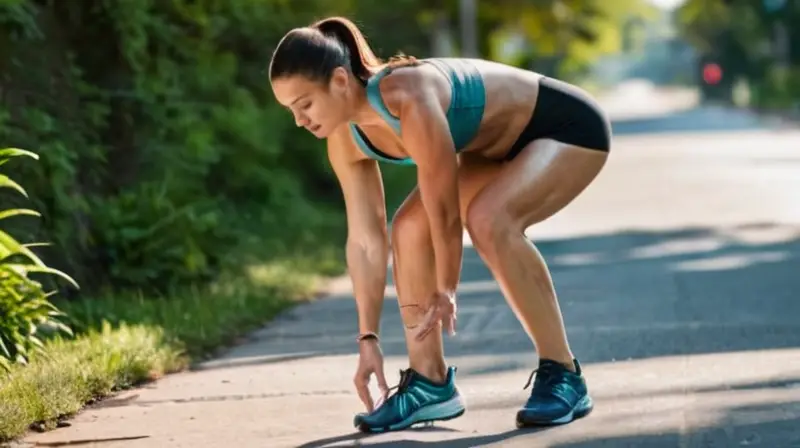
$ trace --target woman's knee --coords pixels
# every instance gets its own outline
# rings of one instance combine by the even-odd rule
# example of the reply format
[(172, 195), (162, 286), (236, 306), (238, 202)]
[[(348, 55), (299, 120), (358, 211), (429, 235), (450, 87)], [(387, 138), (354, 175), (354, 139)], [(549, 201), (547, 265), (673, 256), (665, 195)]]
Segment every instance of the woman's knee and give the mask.
[(418, 212), (417, 207), (411, 207), (407, 209), (400, 209), (395, 215), (392, 220), (392, 224), (391, 237), (393, 250), (398, 250), (402, 247), (420, 247), (420, 245), (430, 240), (430, 233), (426, 214)]
[(500, 242), (500, 239), (508, 237), (514, 230), (513, 220), (509, 213), (499, 206), (497, 202), (490, 200), (484, 196), (479, 196), (470, 205), (467, 210), (465, 226), (476, 249), (483, 254), (489, 254), (493, 253)]

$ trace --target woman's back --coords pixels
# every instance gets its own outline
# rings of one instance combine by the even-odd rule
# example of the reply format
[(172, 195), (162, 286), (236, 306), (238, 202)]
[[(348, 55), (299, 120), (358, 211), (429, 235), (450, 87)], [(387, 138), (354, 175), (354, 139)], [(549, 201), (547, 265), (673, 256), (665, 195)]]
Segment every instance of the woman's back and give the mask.
[[(391, 99), (392, 94), (387, 92), (397, 88), (413, 90), (426, 89), (437, 96), (442, 108), (448, 115), (448, 124), (457, 152), (478, 152), (487, 157), (499, 157), (526, 125), (536, 103), (539, 74), (491, 61), (467, 58), (429, 58), (416, 61), (393, 63), (381, 70), (368, 81), (367, 96), (373, 108), (394, 131), (394, 137), (385, 126), (368, 124), (360, 129), (352, 129), (354, 137), (361, 148), (384, 149), (376, 151), (391, 154), (403, 153), (398, 136), (400, 125), (398, 108)], [(395, 82), (402, 77), (403, 82)]]

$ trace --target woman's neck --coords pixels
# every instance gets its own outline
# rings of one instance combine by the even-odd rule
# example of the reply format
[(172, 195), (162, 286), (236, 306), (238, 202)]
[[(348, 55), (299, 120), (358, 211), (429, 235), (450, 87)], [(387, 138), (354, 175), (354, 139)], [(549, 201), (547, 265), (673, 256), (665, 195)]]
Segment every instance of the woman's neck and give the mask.
[(382, 123), (384, 121), (381, 117), (373, 108), (368, 100), (367, 89), (365, 85), (360, 81), (354, 78), (352, 82), (357, 83), (358, 87), (354, 91), (354, 95), (352, 101), (353, 114), (350, 121), (351, 121), (360, 126), (370, 126)]

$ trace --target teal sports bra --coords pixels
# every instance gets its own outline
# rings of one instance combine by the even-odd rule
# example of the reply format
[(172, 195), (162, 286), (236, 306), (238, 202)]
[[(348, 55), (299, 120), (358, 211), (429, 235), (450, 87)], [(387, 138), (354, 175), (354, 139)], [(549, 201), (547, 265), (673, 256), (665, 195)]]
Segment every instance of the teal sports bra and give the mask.
[[(446, 114), (451, 136), (454, 142), (457, 153), (464, 149), (476, 135), (483, 117), (486, 101), (485, 87), (480, 73), (470, 60), (454, 58), (430, 58), (420, 62), (432, 64), (447, 76), (451, 84), (451, 102)], [(366, 92), (368, 102), (389, 125), (399, 134), (400, 130), (400, 120), (391, 114), (382, 99), (379, 87), (380, 80), (391, 72), (391, 67), (386, 67), (367, 81)], [(372, 145), (365, 134), (356, 124), (351, 122), (350, 127), (355, 141), (363, 153), (373, 159), (389, 163), (405, 165), (415, 165), (414, 161), (410, 158), (400, 159), (388, 156)]]

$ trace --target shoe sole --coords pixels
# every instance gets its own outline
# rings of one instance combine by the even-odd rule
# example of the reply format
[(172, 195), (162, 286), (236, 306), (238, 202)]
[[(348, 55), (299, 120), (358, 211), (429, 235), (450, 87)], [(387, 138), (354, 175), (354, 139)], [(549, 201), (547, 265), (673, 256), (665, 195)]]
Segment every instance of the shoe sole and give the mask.
[(436, 421), (448, 421), (462, 416), (466, 410), (465, 402), (461, 395), (459, 394), (444, 402), (426, 406), (413, 413), (407, 418), (399, 423), (383, 427), (371, 427), (364, 423), (359, 424), (358, 428), (361, 432), (370, 433), (381, 433), (404, 430), (415, 424), (422, 423), (432, 423)]
[(543, 420), (526, 418), (524, 411), (520, 411), (517, 413), (516, 424), (518, 429), (529, 427), (554, 426), (566, 424), (578, 419), (586, 416), (592, 412), (593, 408), (593, 401), (590, 396), (587, 395), (581, 399), (571, 411), (562, 417), (550, 420)]

